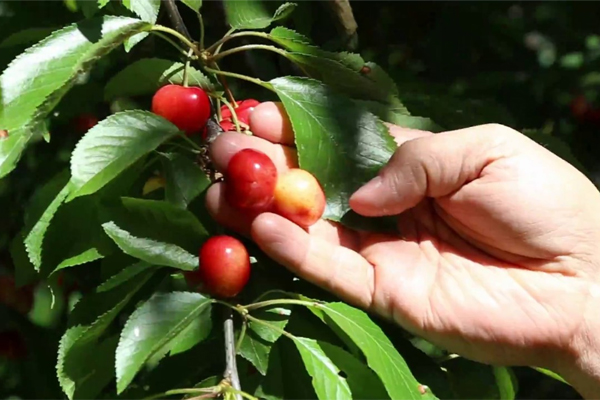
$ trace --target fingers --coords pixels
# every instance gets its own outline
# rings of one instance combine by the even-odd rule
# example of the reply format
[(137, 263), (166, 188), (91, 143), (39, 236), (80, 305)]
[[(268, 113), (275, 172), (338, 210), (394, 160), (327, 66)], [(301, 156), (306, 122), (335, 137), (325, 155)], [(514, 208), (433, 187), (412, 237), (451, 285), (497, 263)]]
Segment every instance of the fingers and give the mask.
[(358, 306), (367, 308), (371, 305), (374, 288), (374, 271), (372, 266), (361, 256), (353, 250), (337, 245), (317, 236), (311, 235), (293, 223), (284, 218), (274, 214), (266, 213), (257, 217), (252, 224), (251, 231), (252, 238), (267, 255), (301, 277), (336, 294), (343, 299)]
[(242, 149), (250, 148), (261, 151), (269, 156), (280, 172), (297, 166), (298, 162), (295, 150), (289, 147), (274, 144), (262, 138), (234, 132), (225, 132), (218, 136), (216, 140), (211, 145), (210, 150), (210, 154), (217, 170), (224, 172), (232, 156)]
[(282, 104), (277, 102), (264, 102), (256, 107), (250, 116), (250, 128), (254, 135), (261, 137), (273, 143), (277, 143), (291, 146), (295, 145), (292, 126), (288, 116)]
[(378, 176), (354, 193), (350, 199), (350, 206), (356, 212), (365, 216), (397, 215), (419, 203), (425, 197), (442, 197), (457, 191), (466, 183), (478, 178), (485, 167), (505, 154), (507, 146), (501, 146), (514, 131), (500, 125), (484, 125), (471, 128), (422, 137), (404, 142), (395, 153), (389, 162), (380, 172)]
[(400, 146), (407, 141), (419, 138), (433, 135), (433, 133), (428, 131), (424, 131), (408, 128), (404, 128), (393, 124), (385, 123), (388, 127), (390, 135), (393, 137), (397, 145)]

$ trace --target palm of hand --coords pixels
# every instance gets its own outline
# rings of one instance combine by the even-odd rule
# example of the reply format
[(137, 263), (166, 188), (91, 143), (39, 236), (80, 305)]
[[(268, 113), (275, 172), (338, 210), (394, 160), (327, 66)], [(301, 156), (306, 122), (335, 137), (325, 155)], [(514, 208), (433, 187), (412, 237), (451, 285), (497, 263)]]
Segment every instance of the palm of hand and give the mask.
[[(219, 222), (252, 237), (272, 257), (305, 278), (330, 290), (346, 300), (392, 319), (404, 327), (450, 350), (483, 362), (519, 364), (535, 359), (545, 364), (547, 348), (564, 348), (580, 327), (593, 284), (592, 271), (572, 267), (584, 263), (589, 245), (600, 236), (594, 227), (600, 226), (597, 221), (582, 221), (574, 218), (578, 212), (589, 214), (590, 204), (600, 204), (595, 191), (570, 170), (547, 153), (533, 154), (530, 148), (525, 161), (517, 154), (492, 164), (475, 180), (448, 196), (425, 200), (397, 218), (400, 235), (396, 236), (353, 231), (322, 220), (306, 232), (280, 217), (273, 215), (261, 215), (253, 221), (232, 209), (224, 202), (222, 185), (212, 187), (207, 197), (208, 207)], [(242, 148), (253, 147), (269, 154), (280, 170), (296, 166), (295, 153), (286, 146), (273, 144), (260, 138), (226, 133), (213, 146), (212, 153), (218, 167), (223, 168), (230, 157)], [(580, 194), (573, 198), (562, 192), (563, 185), (582, 186), (585, 193), (595, 197), (591, 201)], [(564, 175), (541, 182), (539, 171), (556, 166)], [(583, 239), (578, 233), (594, 234)], [(506, 174), (519, 177), (515, 179), (507, 178)]]

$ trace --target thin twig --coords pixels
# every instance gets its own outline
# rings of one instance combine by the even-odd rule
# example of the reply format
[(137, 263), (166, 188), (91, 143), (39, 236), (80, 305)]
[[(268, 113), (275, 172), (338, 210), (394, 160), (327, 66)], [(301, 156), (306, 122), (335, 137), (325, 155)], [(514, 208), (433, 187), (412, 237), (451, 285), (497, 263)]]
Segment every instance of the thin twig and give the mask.
[[(241, 391), (241, 387), (236, 361), (236, 354), (233, 318), (233, 313), (231, 309), (227, 308), (223, 310), (225, 318), (224, 323), (225, 356), (226, 360), (226, 368), (224, 374), (224, 378), (228, 380), (235, 391)], [(234, 393), (235, 400), (242, 400), (242, 396), (238, 393)]]
[(174, 0), (162, 0), (172, 24), (176, 30), (190, 40), (192, 40), (191, 36), (185, 25), (177, 7)]
[(219, 76), (225, 76), (245, 80), (256, 84), (270, 90), (273, 90), (272, 86), (267, 82), (265, 82), (259, 79), (250, 77), (245, 75), (229, 72), (217, 70), (207, 67), (204, 68), (207, 72), (215, 74)]
[(269, 35), (263, 32), (244, 31), (242, 32), (234, 33), (227, 35), (227, 34), (222, 38), (213, 44), (209, 48), (205, 49), (210, 53), (214, 52), (218, 52), (216, 49), (223, 45), (226, 42), (232, 39), (239, 37), (244, 37), (251, 36), (260, 37), (269, 40), (274, 41)]
[(249, 44), (233, 48), (227, 50), (217, 54), (209, 58), (210, 61), (216, 61), (226, 56), (240, 52), (259, 49), (274, 52), (281, 55), (287, 59), (290, 57), (287, 51), (278, 48), (273, 46), (268, 45), (254, 44)]

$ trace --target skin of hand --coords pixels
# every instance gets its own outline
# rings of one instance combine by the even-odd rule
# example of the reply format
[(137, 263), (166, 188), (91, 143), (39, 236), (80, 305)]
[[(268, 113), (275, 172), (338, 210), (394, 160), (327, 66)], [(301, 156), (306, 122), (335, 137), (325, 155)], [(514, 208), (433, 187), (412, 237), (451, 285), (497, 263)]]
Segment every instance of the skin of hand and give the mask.
[[(498, 365), (532, 365), (548, 368), (562, 374), (586, 397), (599, 393), (600, 345), (595, 337), (600, 323), (600, 193), (585, 176), (569, 164), (518, 132), (501, 125), (492, 124), (436, 134), (390, 126), (390, 132), (399, 148), (378, 176), (354, 193), (350, 200), (351, 209), (364, 216), (397, 216), (399, 234), (393, 235), (353, 231), (323, 219), (306, 231), (278, 215), (267, 213), (249, 218), (227, 205), (223, 193), (224, 183), (213, 184), (207, 195), (207, 208), (218, 222), (252, 238), (268, 255), (301, 277), (334, 293), (345, 301), (395, 321), (404, 328), (444, 348), (476, 361)], [(211, 156), (217, 168), (223, 171), (233, 154), (244, 148), (254, 148), (269, 154), (280, 172), (297, 165), (291, 125), (280, 103), (262, 103), (251, 114), (250, 127), (255, 136), (230, 132), (222, 134), (211, 146)]]

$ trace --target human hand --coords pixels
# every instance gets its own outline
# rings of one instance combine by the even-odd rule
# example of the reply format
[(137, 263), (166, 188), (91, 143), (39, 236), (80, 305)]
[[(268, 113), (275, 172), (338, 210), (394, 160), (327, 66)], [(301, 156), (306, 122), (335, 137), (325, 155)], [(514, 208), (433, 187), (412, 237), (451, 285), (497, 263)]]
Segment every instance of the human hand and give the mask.
[[(224, 200), (222, 183), (212, 186), (207, 197), (207, 207), (219, 222), (251, 237), (268, 255), (300, 276), (334, 293), (349, 302), (393, 320), (410, 331), (463, 356), (486, 363), (514, 365), (535, 365), (560, 370), (565, 361), (577, 363), (596, 319), (600, 257), (600, 194), (589, 180), (572, 166), (518, 132), (499, 125), (485, 125), (436, 135), (394, 127), (389, 129), (400, 147), (379, 176), (355, 193), (349, 203), (357, 213), (367, 216), (397, 215), (399, 235), (359, 232), (322, 220), (306, 231), (280, 216), (266, 213), (252, 219), (229, 207)], [(254, 137), (233, 133), (222, 134), (211, 146), (211, 155), (218, 169), (224, 169), (232, 155), (243, 148), (259, 149), (271, 156), (280, 171), (297, 165), (291, 127), (281, 108), (265, 102), (254, 110), (250, 123)]]

